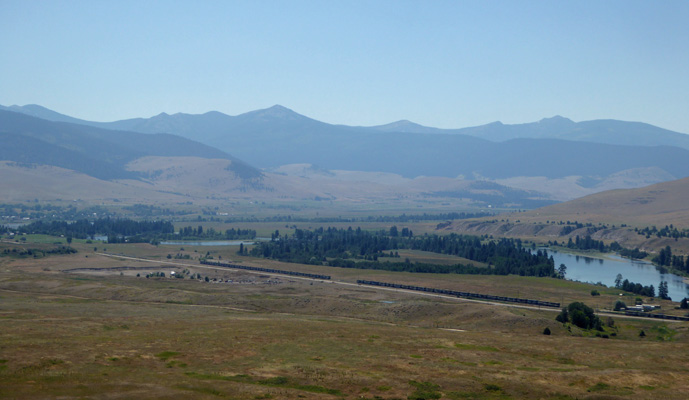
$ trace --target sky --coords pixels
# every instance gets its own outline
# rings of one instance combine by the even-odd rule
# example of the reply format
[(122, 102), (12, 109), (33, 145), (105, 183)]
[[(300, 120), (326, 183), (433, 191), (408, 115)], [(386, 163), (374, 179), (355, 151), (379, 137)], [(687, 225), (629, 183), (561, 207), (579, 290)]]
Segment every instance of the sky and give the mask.
[(538, 1), (428, 1), (336, 1), (172, 1), (76, 1), (0, 0), (0, 105), (37, 104), (77, 118), (102, 122), (180, 112), (196, 114), (214, 110), (234, 115), (279, 104), (317, 120), (338, 124), (370, 126), (406, 119), (431, 127), (458, 128), (495, 122), (525, 123), (560, 114), (573, 120), (612, 119), (643, 122), (689, 134), (689, 1)]

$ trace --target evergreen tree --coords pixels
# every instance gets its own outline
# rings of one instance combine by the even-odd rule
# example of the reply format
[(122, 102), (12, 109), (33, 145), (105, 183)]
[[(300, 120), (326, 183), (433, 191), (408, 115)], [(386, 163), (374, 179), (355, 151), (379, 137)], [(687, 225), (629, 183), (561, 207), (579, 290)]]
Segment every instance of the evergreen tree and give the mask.
[(565, 279), (567, 267), (564, 263), (562, 265), (561, 263), (558, 269), (558, 275), (560, 279)]
[(658, 292), (658, 297), (665, 300), (671, 300), (668, 294), (668, 285), (666, 281), (661, 281), (659, 285)]
[(560, 314), (556, 317), (556, 321), (563, 323), (563, 324), (569, 321), (569, 315), (567, 307), (563, 308)]
[(686, 296), (685, 299), (684, 297), (680, 303), (680, 308), (683, 309), (689, 309), (689, 305)]

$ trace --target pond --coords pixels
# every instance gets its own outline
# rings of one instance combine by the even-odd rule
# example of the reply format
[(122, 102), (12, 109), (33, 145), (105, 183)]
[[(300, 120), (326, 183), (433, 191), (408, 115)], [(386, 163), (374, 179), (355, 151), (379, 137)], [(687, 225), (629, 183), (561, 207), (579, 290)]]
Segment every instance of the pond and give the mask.
[(679, 301), (685, 297), (689, 297), (689, 285), (684, 282), (684, 278), (675, 274), (665, 273), (664, 269), (644, 261), (627, 259), (613, 254), (605, 255), (605, 259), (581, 255), (549, 249), (545, 249), (554, 258), (556, 271), (560, 264), (566, 264), (566, 279), (594, 283), (600, 282), (610, 287), (614, 287), (617, 274), (621, 274), (623, 278), (635, 283), (639, 283), (644, 286), (653, 285), (657, 295), (659, 283), (663, 281), (667, 281), (669, 296), (675, 301)]

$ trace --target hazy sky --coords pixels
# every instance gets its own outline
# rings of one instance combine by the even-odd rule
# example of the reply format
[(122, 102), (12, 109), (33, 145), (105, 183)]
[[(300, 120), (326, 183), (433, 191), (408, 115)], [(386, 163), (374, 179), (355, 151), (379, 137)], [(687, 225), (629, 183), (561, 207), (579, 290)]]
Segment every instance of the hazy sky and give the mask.
[(39, 104), (59, 112), (84, 119), (106, 121), (174, 112), (199, 113), (216, 110), (232, 115), (279, 104), (321, 121), (353, 125), (378, 125), (405, 118), (426, 125), (447, 128), (473, 126), (500, 120), (505, 123), (530, 122), (560, 114), (576, 121), (606, 118), (646, 122), (689, 134), (689, 1), (514, 1), (162, 1), (60, 1), (0, 0), (0, 105)]

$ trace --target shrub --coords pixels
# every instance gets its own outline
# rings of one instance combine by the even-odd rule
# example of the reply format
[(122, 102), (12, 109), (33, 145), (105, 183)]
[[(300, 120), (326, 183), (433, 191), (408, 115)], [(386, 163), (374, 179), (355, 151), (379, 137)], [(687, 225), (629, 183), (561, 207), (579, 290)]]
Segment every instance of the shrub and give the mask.
[(556, 318), (557, 321), (562, 323), (569, 322), (578, 327), (584, 329), (595, 329), (601, 331), (603, 330), (601, 321), (595, 314), (592, 308), (587, 306), (583, 303), (579, 302), (574, 302), (569, 304)]
[(407, 398), (410, 400), (421, 400), (440, 399), (443, 395), (439, 392), (440, 386), (429, 382), (418, 382), (413, 380), (408, 383), (412, 386), (416, 388), (414, 392)]
[(500, 386), (493, 384), (485, 384), (484, 387), (487, 391), (502, 391), (502, 389)]
[(544, 335), (551, 335), (551, 332), (549, 328), (547, 327), (546, 327), (543, 332)]
[(564, 324), (564, 323), (568, 322), (569, 318), (569, 314), (567, 308), (563, 308), (560, 314), (556, 317), (556, 321), (560, 322)]
[(594, 289), (591, 292), (591, 296), (600, 296), (600, 294), (598, 290)]
[(626, 309), (627, 307), (625, 303), (619, 300), (617, 300), (614, 307), (614, 311), (619, 311), (622, 309)]

